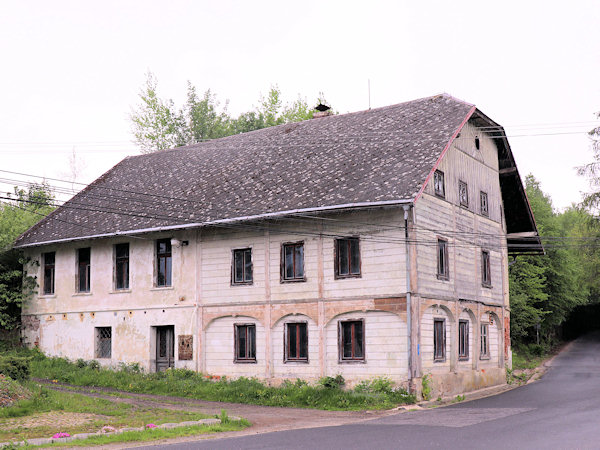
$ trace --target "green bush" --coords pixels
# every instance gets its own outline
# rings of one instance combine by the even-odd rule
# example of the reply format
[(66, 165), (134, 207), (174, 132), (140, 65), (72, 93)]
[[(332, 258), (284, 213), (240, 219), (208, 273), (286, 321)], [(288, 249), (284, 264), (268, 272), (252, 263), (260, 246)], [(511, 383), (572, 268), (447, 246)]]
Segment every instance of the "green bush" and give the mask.
[(15, 356), (10, 355), (8, 356), (0, 356), (0, 373), (16, 381), (24, 381), (30, 378), (30, 364), (31, 358), (27, 357)]
[(337, 377), (331, 377), (329, 376), (323, 377), (319, 380), (319, 384), (324, 387), (327, 388), (334, 389), (338, 389), (345, 384), (345, 380), (343, 376), (339, 374), (335, 376)]

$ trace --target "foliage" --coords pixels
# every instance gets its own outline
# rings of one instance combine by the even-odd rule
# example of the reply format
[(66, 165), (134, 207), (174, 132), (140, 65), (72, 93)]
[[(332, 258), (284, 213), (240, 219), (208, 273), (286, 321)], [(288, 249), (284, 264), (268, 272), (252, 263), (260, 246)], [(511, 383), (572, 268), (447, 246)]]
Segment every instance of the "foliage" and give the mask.
[(25, 399), (30, 397), (31, 393), (25, 388), (20, 384), (11, 378), (0, 373), (0, 408), (5, 408), (10, 406), (16, 402), (16, 401)]
[(92, 369), (88, 366), (82, 367), (63, 358), (49, 358), (36, 356), (32, 362), (32, 374), (37, 377), (56, 380), (76, 385), (106, 387), (133, 392), (170, 395), (208, 400), (275, 406), (301, 407), (334, 410), (350, 410), (390, 408), (405, 403), (413, 403), (416, 399), (401, 389), (391, 387), (385, 379), (376, 379), (370, 382), (367, 389), (364, 385), (353, 390), (342, 390), (343, 377), (333, 377), (324, 384), (311, 385), (302, 380), (283, 383), (280, 387), (268, 386), (253, 378), (226, 379), (226, 377), (208, 376), (185, 369), (170, 369), (164, 372), (152, 373), (137, 373), (125, 370), (112, 370), (108, 368)]
[(320, 378), (319, 383), (322, 386), (326, 388), (337, 389), (341, 388), (345, 383), (345, 381), (344, 377), (340, 374), (339, 374), (334, 377), (327, 376)]
[(431, 375), (429, 374), (424, 374), (422, 378), (422, 396), (424, 400), (430, 400), (431, 398), (432, 387), (431, 384)]
[[(585, 195), (583, 205), (591, 210), (597, 211), (600, 206), (600, 126), (598, 126), (588, 132), (592, 143), (593, 161), (585, 165), (578, 168), (578, 174), (588, 177), (592, 191)], [(600, 112), (596, 113), (597, 118), (600, 118)]]
[(8, 355), (0, 355), (0, 373), (17, 381), (23, 381), (29, 379), (30, 375), (30, 357), (24, 357)]
[(24, 276), (23, 269), (24, 260), (20, 251), (11, 248), (16, 238), (53, 210), (53, 194), (47, 184), (32, 184), (28, 190), (14, 188), (14, 194), (15, 200), (7, 202), (0, 202), (0, 329), (12, 330), (19, 325), (21, 305), (35, 290), (37, 286), (36, 280), (29, 276)]
[[(540, 340), (541, 345), (549, 345), (557, 340), (561, 326), (575, 308), (588, 302), (592, 286), (597, 285), (597, 281), (586, 272), (586, 264), (582, 264), (582, 253), (577, 239), (589, 233), (590, 216), (583, 210), (574, 207), (562, 213), (554, 211), (550, 197), (543, 192), (540, 183), (530, 174), (526, 179), (526, 190), (546, 252), (546, 256), (519, 256), (510, 269), (511, 337), (514, 347)], [(589, 261), (598, 261), (594, 248), (590, 250)]]
[[(314, 111), (300, 95), (295, 101), (289, 104), (284, 104), (281, 91), (277, 85), (271, 86), (266, 96), (261, 95), (258, 107), (251, 111), (245, 112), (234, 118), (227, 112), (228, 100), (222, 108), (216, 95), (209, 89), (199, 96), (195, 86), (188, 81), (186, 104), (178, 109), (171, 99), (164, 100), (159, 97), (157, 90), (157, 81), (154, 75), (148, 71), (145, 85), (139, 93), (140, 103), (130, 114), (130, 119), (135, 142), (143, 153), (147, 153), (196, 143), (282, 124), (312, 119)], [(324, 95), (320, 93), (319, 102), (325, 102)]]

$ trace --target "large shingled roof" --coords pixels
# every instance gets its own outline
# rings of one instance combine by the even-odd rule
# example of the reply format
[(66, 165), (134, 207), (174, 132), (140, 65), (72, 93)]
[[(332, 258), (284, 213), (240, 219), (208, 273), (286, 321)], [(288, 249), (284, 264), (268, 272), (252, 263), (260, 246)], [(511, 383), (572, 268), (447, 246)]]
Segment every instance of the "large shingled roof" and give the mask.
[(259, 130), (189, 146), (126, 158), (57, 210), (19, 237), (15, 246), (20, 247), (137, 230), (190, 225), (197, 226), (218, 221), (303, 209), (332, 207), (342, 205), (411, 200), (415, 198), (440, 155), (453, 136), (474, 109), (472, 105), (443, 94), (437, 96), (355, 113), (331, 116)]

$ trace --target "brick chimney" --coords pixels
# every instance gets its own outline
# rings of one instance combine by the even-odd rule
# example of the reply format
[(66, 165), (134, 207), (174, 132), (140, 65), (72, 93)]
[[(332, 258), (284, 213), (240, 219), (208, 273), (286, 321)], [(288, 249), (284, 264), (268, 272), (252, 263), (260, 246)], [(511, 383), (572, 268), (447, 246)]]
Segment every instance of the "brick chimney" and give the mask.
[(316, 112), (313, 115), (313, 119), (315, 119), (329, 116), (333, 115), (333, 112), (330, 107), (321, 103), (315, 107)]

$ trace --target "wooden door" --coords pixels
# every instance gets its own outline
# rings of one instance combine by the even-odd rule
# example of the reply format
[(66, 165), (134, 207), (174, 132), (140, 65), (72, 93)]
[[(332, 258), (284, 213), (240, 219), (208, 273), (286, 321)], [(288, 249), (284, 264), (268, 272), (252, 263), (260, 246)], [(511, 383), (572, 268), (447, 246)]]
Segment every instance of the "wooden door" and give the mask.
[(170, 367), (174, 367), (174, 326), (160, 326), (156, 328), (156, 371), (163, 371)]

